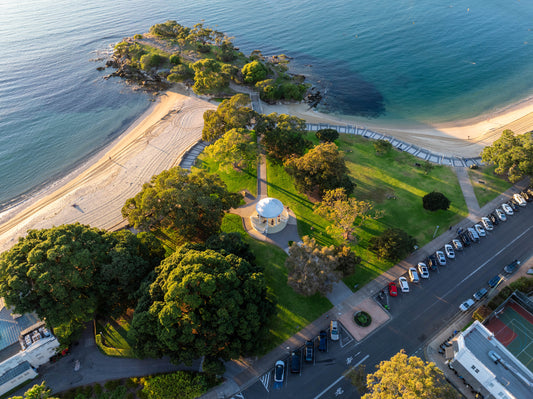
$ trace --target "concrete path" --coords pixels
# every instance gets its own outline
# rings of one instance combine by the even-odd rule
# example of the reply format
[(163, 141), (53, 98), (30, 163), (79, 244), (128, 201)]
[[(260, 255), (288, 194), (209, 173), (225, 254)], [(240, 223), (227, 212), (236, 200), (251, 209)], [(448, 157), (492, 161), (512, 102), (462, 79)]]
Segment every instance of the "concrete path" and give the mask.
[(456, 173), (469, 213), (469, 217), (478, 218), (480, 217), (480, 209), (468, 172), (468, 168), (458, 167), (454, 167), (454, 170)]

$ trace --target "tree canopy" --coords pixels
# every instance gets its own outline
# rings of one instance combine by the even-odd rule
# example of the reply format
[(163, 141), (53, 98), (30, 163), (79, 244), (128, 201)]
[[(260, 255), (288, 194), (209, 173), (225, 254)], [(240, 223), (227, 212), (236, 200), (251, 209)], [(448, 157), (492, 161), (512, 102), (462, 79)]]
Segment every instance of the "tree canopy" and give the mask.
[(201, 250), (198, 246), (185, 245), (163, 261), (156, 270), (154, 283), (145, 286), (134, 314), (131, 333), (135, 343), (135, 350), (141, 356), (154, 356), (169, 355), (174, 362), (189, 362), (204, 355), (212, 362), (220, 358), (226, 360), (253, 352), (257, 339), (273, 309), (271, 302), (266, 298), (267, 290), (262, 269), (233, 254), (224, 254), (208, 249)]
[(323, 142), (333, 142), (338, 139), (339, 135), (338, 131), (334, 129), (330, 128), (325, 128), (327, 129), (321, 129), (316, 132), (315, 135), (317, 139)]
[(267, 75), (267, 69), (263, 63), (257, 60), (254, 60), (249, 63), (245, 64), (242, 69), (241, 72), (243, 76), (244, 82), (254, 84), (259, 81), (261, 81), (265, 79)]
[(262, 144), (269, 158), (278, 161), (283, 161), (294, 155), (298, 156), (302, 155), (311, 144), (305, 137), (306, 131), (306, 125), (304, 120), (296, 117), (284, 114), (272, 113), (268, 115), (261, 114), (256, 117), (255, 131), (262, 136)]
[(137, 229), (146, 230), (161, 228), (171, 228), (180, 236), (191, 241), (203, 241), (212, 235), (219, 232), (223, 216), (230, 208), (238, 206), (241, 198), (239, 194), (227, 192), (225, 183), (218, 177), (197, 169), (190, 173), (186, 170), (179, 167), (175, 167), (152, 177), (150, 183), (145, 183), (142, 190), (133, 198), (128, 199), (122, 210), (122, 215)]
[(505, 130), (500, 137), (490, 146), (485, 147), (481, 153), (482, 161), (488, 163), (496, 165), (495, 173), (502, 175), (506, 175), (510, 182), (514, 183), (527, 176), (533, 176), (533, 131), (516, 136), (511, 130)]
[(36, 384), (25, 392), (23, 396), (15, 396), (9, 398), (11, 399), (60, 399), (51, 395), (51, 390), (47, 387), (45, 381), (44, 381), (39, 385)]
[(255, 168), (257, 163), (258, 150), (254, 132), (241, 128), (229, 130), (219, 139), (205, 149), (206, 154), (218, 162), (220, 170), (231, 170), (237, 168), (244, 169)]
[(310, 296), (318, 293), (325, 295), (331, 291), (334, 283), (340, 280), (342, 276), (342, 272), (337, 270), (338, 266), (337, 252), (334, 246), (326, 247), (322, 247), (316, 243), (315, 239), (308, 236), (304, 236), (301, 243), (293, 243), (289, 248), (289, 255), (286, 259), (285, 265), (288, 270), (288, 284), (298, 293), (305, 296)]
[(326, 191), (338, 188), (344, 188), (346, 194), (348, 195), (352, 193), (355, 186), (347, 174), (348, 170), (346, 166), (342, 153), (334, 143), (321, 143), (310, 150), (304, 155), (298, 158), (291, 158), (284, 163), (287, 173), (294, 178), (296, 186), (300, 191), (310, 193), (316, 193), (322, 196)]
[(423, 208), (430, 211), (445, 210), (449, 209), (451, 201), (442, 193), (433, 191), (427, 194), (422, 198), (423, 204)]
[(195, 72), (193, 90), (197, 94), (207, 94), (220, 91), (228, 87), (229, 85), (229, 76), (223, 71), (220, 63), (214, 59), (206, 58), (195, 62), (192, 66), (192, 68)]
[(204, 126), (202, 132), (202, 139), (211, 143), (213, 143), (231, 129), (245, 129), (251, 125), (256, 113), (250, 107), (250, 99), (248, 95), (244, 94), (237, 94), (232, 97), (221, 102), (216, 111), (212, 110), (208, 110), (204, 112)]
[(367, 219), (376, 219), (382, 216), (382, 212), (377, 212), (371, 213), (373, 206), (370, 202), (364, 201), (359, 201), (355, 198), (346, 196), (346, 190), (342, 187), (326, 191), (321, 202), (315, 205), (315, 213), (333, 222), (333, 224), (327, 227), (327, 232), (332, 235), (347, 241), (355, 242), (356, 238), (353, 233), (357, 226), (361, 226)]
[(412, 252), (416, 243), (416, 239), (400, 229), (396, 228), (389, 228), (378, 237), (372, 237), (370, 240), (370, 244), (369, 248), (373, 251), (377, 253), (379, 257), (395, 261), (403, 258), (407, 255)]
[(367, 388), (369, 392), (362, 396), (362, 399), (390, 399), (405, 398), (428, 399), (450, 399), (459, 397), (458, 393), (446, 382), (443, 372), (438, 369), (434, 363), (424, 361), (418, 357), (414, 356), (408, 357), (403, 349), (389, 360), (381, 361), (377, 368), (376, 372), (367, 375)]
[(79, 224), (72, 224), (40, 230), (29, 230), (27, 236), (20, 239), (15, 246), (0, 256), (0, 294), (9, 306), (14, 306), (17, 313), (36, 312), (41, 319), (45, 319), (53, 327), (62, 327), (67, 336), (88, 321), (93, 319), (95, 314), (118, 315), (135, 304), (135, 294), (144, 278), (162, 260), (164, 252), (158, 241), (144, 233), (138, 237), (128, 231), (115, 232), (111, 233)]

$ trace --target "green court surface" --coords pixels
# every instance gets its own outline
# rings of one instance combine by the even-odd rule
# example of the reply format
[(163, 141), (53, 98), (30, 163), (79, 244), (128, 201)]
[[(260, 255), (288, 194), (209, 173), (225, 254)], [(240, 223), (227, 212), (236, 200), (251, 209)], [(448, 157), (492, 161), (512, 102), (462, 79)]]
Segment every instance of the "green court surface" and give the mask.
[(516, 336), (511, 342), (506, 345), (507, 349), (530, 370), (533, 371), (533, 324), (520, 313), (527, 312), (522, 308), (519, 308), (520, 314), (514, 307), (518, 305), (510, 303), (510, 305), (506, 306), (504, 312), (498, 315), (499, 320), (505, 324)]

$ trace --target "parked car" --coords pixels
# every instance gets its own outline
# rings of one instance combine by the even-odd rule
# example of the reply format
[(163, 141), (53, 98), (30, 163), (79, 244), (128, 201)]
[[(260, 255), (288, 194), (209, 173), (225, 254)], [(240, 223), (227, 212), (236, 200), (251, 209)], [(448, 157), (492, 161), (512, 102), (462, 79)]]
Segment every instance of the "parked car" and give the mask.
[(446, 264), (446, 258), (443, 252), (439, 250), (438, 252), (437, 250), (435, 254), (439, 265), (441, 266), (445, 266)]
[(505, 203), (503, 205), (502, 203), (502, 208), (506, 215), (511, 216), (514, 214), (513, 210), (509, 204)]
[(517, 202), (519, 206), (525, 207), (527, 204), (525, 199), (518, 193), (513, 195), (513, 199)]
[(481, 222), (484, 228), (488, 231), (492, 231), (494, 227), (491, 221), (488, 217), (482, 217), (481, 220)]
[(474, 228), (470, 227), (467, 230), (468, 235), (472, 242), (479, 242), (480, 239), (478, 234)]
[(506, 221), (507, 219), (505, 212), (501, 210), (499, 208), (495, 210), (496, 214), (500, 220), (501, 221)]
[(405, 293), (409, 292), (409, 286), (406, 278), (402, 276), (403, 277), (399, 277), (399, 284), (401, 291), (401, 292)]
[(514, 213), (516, 213), (520, 211), (520, 207), (519, 207), (517, 202), (513, 199), (512, 199), (506, 203), (512, 208), (512, 209)]
[(528, 192), (524, 190), (520, 194), (525, 201), (528, 202), (532, 202), (533, 200), (533, 195), (529, 194)]
[(461, 239), (453, 239), (452, 241), (453, 247), (454, 245), (455, 250), (459, 251), (463, 250), (463, 246), (460, 240)]
[(300, 351), (294, 351), (296, 352), (292, 352), (290, 359), (291, 371), (291, 373), (300, 373), (301, 367), (301, 360)]
[(308, 340), (307, 342), (306, 340), (305, 351), (305, 361), (309, 363), (311, 363), (313, 362), (314, 352), (314, 343), (312, 340)]
[(486, 235), (486, 233), (483, 227), (479, 224), (475, 224), (474, 227), (474, 228), (480, 237), (485, 237)]
[(478, 301), (482, 299), (488, 292), (489, 291), (485, 288), (480, 289), (480, 290), (473, 294), (473, 298)]
[(445, 252), (447, 257), (451, 259), (454, 259), (455, 257), (455, 253), (453, 249), (452, 245), (448, 244), (445, 244), (444, 247)]
[(464, 312), (468, 310), (474, 303), (474, 300), (472, 299), (468, 299), (459, 306), (460, 310)]
[(521, 262), (519, 260), (515, 260), (503, 268), (506, 273), (512, 274), (510, 273), (512, 273), (517, 269)]
[(285, 369), (285, 362), (281, 360), (278, 360), (275, 365), (274, 377), (274, 381), (278, 383), (283, 383), (284, 379)]
[(495, 212), (493, 212), (487, 215), (487, 216), (490, 220), (494, 226), (499, 224), (499, 218)]
[(336, 320), (332, 320), (330, 323), (330, 337), (332, 341), (336, 341), (339, 340), (339, 334), (338, 323)]
[(321, 330), (319, 334), (319, 346), (318, 350), (323, 352), (327, 351), (327, 335), (326, 331)]
[(432, 254), (428, 256), (427, 260), (427, 264), (432, 270), (436, 270), (438, 264), (437, 261), (436, 256), (433, 254)]
[(412, 268), (409, 268), (408, 272), (411, 282), (418, 283), (419, 281), (418, 273), (414, 267), (410, 267)]
[(398, 294), (397, 287), (395, 283), (394, 282), (390, 282), (388, 286), (389, 294), (391, 296), (392, 296), (396, 297)]
[(465, 232), (464, 232), (460, 234), (460, 238), (465, 247), (466, 247), (470, 246), (472, 242), (469, 237), (467, 233)]
[(488, 281), (488, 284), (491, 289), (492, 288), (496, 287), (500, 282), (502, 279), (503, 278), (499, 275), (497, 275)]
[(425, 263), (421, 262), (419, 262), (418, 265), (418, 270), (421, 278), (428, 279), (429, 277), (429, 272), (428, 268)]

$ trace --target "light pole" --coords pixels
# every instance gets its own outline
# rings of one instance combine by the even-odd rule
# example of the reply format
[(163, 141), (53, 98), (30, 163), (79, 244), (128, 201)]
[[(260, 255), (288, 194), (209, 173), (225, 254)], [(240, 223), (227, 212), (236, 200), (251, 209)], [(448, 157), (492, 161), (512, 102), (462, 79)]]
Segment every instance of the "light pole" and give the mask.
[(434, 239), (440, 226), (438, 225), (437, 224), (433, 237)]

